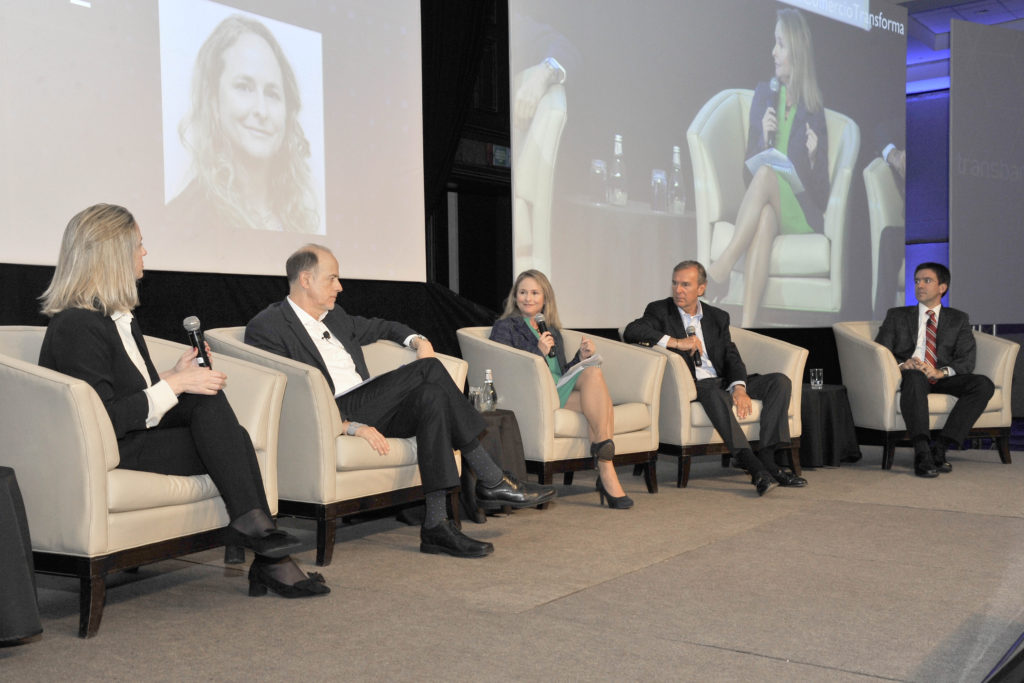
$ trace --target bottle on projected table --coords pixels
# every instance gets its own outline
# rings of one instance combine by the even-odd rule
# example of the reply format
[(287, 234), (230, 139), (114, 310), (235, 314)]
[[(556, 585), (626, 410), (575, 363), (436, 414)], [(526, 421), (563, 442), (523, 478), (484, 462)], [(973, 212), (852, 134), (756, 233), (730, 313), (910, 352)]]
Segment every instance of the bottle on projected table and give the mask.
[(681, 152), (679, 146), (673, 146), (672, 159), (672, 170), (669, 176), (668, 187), (668, 199), (669, 211), (674, 214), (683, 214), (685, 211), (685, 205), (686, 199), (683, 187), (683, 183), (681, 167)]
[(608, 189), (608, 203), (619, 206), (624, 206), (627, 204), (626, 175), (625, 165), (623, 161), (623, 139), (621, 134), (614, 135), (614, 158), (612, 162), (609, 174)]
[(498, 400), (497, 394), (494, 386), (492, 370), (486, 368), (485, 373), (484, 385), (482, 395), (482, 410), (485, 412), (495, 410)]

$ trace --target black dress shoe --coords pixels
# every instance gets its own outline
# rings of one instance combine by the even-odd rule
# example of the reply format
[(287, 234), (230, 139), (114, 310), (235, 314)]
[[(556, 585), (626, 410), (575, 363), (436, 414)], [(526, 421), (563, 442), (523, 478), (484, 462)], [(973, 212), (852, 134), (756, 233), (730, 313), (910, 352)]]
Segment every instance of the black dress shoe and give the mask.
[(252, 550), (258, 555), (274, 559), (279, 559), (299, 551), (303, 548), (303, 542), (291, 534), (280, 529), (274, 528), (265, 529), (256, 535), (246, 535), (229, 525), (224, 530), (223, 541), (226, 546), (241, 546)]
[(932, 459), (936, 470), (941, 473), (948, 473), (952, 471), (952, 465), (947, 460), (945, 455), (946, 449), (946, 445), (940, 441), (931, 446)]
[(477, 558), (489, 555), (495, 550), (491, 543), (474, 540), (457, 530), (451, 520), (447, 519), (438, 525), (431, 528), (421, 527), (421, 542), (420, 551), (429, 554), (446, 554), (457, 557)]
[(779, 485), (772, 477), (767, 474), (761, 474), (756, 478), (754, 482), (758, 495), (761, 496), (765, 495), (770, 490)]
[(780, 470), (772, 475), (777, 482), (783, 487), (804, 487), (807, 485), (807, 481), (803, 477), (792, 474), (782, 470)]
[(249, 582), (249, 597), (258, 597), (266, 594), (268, 589), (285, 598), (297, 598), (328, 594), (330, 590), (321, 574), (314, 572), (309, 573), (306, 578), (293, 584), (285, 584), (276, 579), (269, 568), (272, 564), (257, 558), (250, 567), (248, 576)]
[(939, 476), (939, 471), (934, 464), (930, 452), (919, 452), (915, 454), (914, 469), (914, 475), (925, 478), (933, 478)]
[(492, 509), (507, 505), (513, 508), (533, 507), (546, 503), (555, 497), (557, 493), (554, 487), (535, 485), (518, 481), (511, 473), (505, 472), (501, 480), (494, 487), (488, 487), (478, 480), (475, 491), (478, 504), (486, 509)]

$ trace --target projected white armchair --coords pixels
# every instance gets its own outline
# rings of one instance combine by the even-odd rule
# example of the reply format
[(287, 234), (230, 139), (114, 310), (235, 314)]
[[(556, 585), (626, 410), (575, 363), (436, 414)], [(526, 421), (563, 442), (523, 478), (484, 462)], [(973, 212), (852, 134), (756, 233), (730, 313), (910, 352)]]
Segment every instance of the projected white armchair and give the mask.
[[(696, 401), (697, 393), (693, 377), (685, 363), (677, 353), (655, 346), (651, 348), (666, 356), (667, 362), (665, 377), (662, 385), (659, 427), (661, 453), (680, 457), (677, 473), (677, 487), (685, 487), (689, 479), (692, 456), (722, 454), (723, 466), (727, 466), (730, 458), (721, 437), (712, 425), (703, 407)], [(802, 432), (801, 413), (801, 390), (803, 373), (808, 353), (807, 349), (730, 325), (730, 334), (742, 357), (749, 373), (779, 372), (789, 377), (793, 388), (788, 416), (791, 439), (790, 457), (792, 470), (800, 476), (799, 439)], [(760, 423), (761, 401), (754, 400), (752, 414), (739, 422), (745, 434), (756, 450)]]
[[(37, 572), (78, 577), (80, 584), (79, 636), (92, 637), (98, 632), (106, 596), (105, 576), (112, 573), (222, 545), (222, 530), (229, 521), (225, 507), (209, 476), (174, 476), (120, 469), (116, 438), (106, 410), (95, 391), (85, 382), (36, 365), (45, 327), (0, 326), (0, 432), (3, 436), (0, 463), (15, 468), (24, 499)], [(216, 365), (231, 377), (225, 392), (240, 422), (247, 430), (255, 447), (271, 512), (277, 512), (277, 432), (285, 381), (282, 374), (230, 358), (219, 358)], [(172, 367), (186, 347), (154, 337), (145, 340), (156, 367)]]
[[(895, 232), (895, 237), (886, 240), (889, 244), (902, 245), (905, 239), (905, 200), (898, 187), (896, 178), (884, 159), (877, 157), (862, 171), (868, 205), (871, 236), (872, 262), (872, 296), (871, 301), (877, 315), (883, 315), (889, 307), (904, 305), (905, 256), (902, 249), (886, 250), (898, 254), (899, 267), (883, 263), (886, 253), (881, 253), (883, 237)], [(880, 281), (881, 276), (886, 278), (884, 282)]]
[[(501, 407), (514, 411), (521, 430), (528, 472), (539, 474), (540, 483), (550, 483), (555, 474), (563, 473), (565, 484), (571, 484), (573, 471), (593, 468), (589, 447), (587, 422), (583, 414), (559, 407), (558, 395), (547, 364), (541, 356), (489, 340), (490, 327), (461, 328), (457, 333), (461, 351), (474, 377), (482, 377), (485, 369), (493, 369)], [(648, 492), (657, 493), (656, 461), (659, 437), (658, 426), (661, 389), (665, 358), (654, 351), (601, 338), (596, 346), (604, 361), (602, 368), (614, 406), (616, 465), (631, 464), (644, 466)], [(578, 348), (582, 333), (564, 328), (562, 334), (567, 348)]]
[[(841, 309), (844, 261), (844, 233), (846, 229), (849, 188), (860, 145), (859, 127), (851, 118), (825, 108), (829, 144), (828, 157), (831, 191), (824, 217), (824, 233), (780, 235), (774, 239), (770, 262), (770, 274), (762, 303), (767, 308), (828, 312), (837, 312)], [(722, 90), (705, 103), (688, 128), (687, 137), (693, 168), (697, 233), (697, 258), (706, 265), (712, 264), (732, 238), (734, 220), (745, 189), (743, 171), (748, 129), (748, 121), (753, 91), (742, 89)], [(736, 292), (742, 291), (742, 273), (734, 271), (731, 277), (730, 295), (724, 302), (737, 303)]]
[[(355, 514), (421, 500), (422, 493), (414, 439), (389, 439), (390, 452), (383, 456), (373, 451), (364, 439), (342, 434), (342, 421), (329, 386), (319, 369), (243, 343), (245, 327), (212, 329), (205, 334), (212, 350), (219, 354), (243, 359), (284, 373), (288, 379), (282, 407), (279, 443), (279, 478), (280, 514), (317, 520), (317, 564), (323, 566), (332, 561), (337, 520)], [(362, 347), (370, 375), (378, 375), (416, 359), (415, 352), (385, 340)], [(464, 386), (468, 366), (461, 359), (437, 354), (458, 387)], [(452, 512), (458, 514), (457, 491), (451, 495)]]
[[(901, 376), (892, 353), (885, 347), (874, 342), (880, 322), (840, 322), (833, 326), (843, 380), (847, 389), (859, 443), (883, 445), (882, 469), (891, 469), (896, 445), (905, 441), (906, 427), (900, 412), (899, 388)], [(991, 379), (995, 385), (995, 391), (985, 410), (970, 432), (971, 436), (988, 436), (995, 439), (1003, 464), (1010, 464), (1009, 435), (1012, 418), (1010, 401), (1011, 383), (1019, 345), (992, 335), (974, 332), (977, 349), (975, 372)], [(948, 395), (931, 394), (928, 399), (930, 428), (935, 431), (943, 427), (957, 398)]]

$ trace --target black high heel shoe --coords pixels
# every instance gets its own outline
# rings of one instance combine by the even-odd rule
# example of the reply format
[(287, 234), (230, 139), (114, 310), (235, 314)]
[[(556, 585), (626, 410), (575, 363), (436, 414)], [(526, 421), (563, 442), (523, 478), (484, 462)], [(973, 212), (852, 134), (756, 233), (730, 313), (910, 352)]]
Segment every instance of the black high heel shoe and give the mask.
[(599, 475), (596, 481), (596, 489), (599, 495), (600, 504), (603, 506), (606, 498), (610, 509), (628, 509), (634, 506), (634, 501), (626, 495), (616, 497), (609, 494), (606, 490)]
[(253, 561), (248, 573), (250, 597), (257, 597), (265, 595), (269, 589), (281, 596), (287, 598), (296, 598), (327, 594), (331, 591), (321, 574), (314, 572), (310, 572), (307, 578), (290, 585), (281, 582), (274, 578), (268, 568), (273, 563), (267, 563), (258, 558)]

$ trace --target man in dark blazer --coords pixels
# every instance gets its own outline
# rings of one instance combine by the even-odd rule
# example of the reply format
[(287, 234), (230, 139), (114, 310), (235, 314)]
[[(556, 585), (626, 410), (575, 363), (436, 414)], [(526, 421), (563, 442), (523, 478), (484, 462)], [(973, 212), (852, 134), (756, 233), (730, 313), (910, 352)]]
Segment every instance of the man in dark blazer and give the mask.
[[(500, 470), (476, 438), (485, 428), (485, 422), (465, 398), (435, 354), (429, 341), (402, 323), (350, 315), (334, 303), (341, 290), (337, 260), (325, 246), (307, 245), (292, 255), (285, 264), (291, 292), (285, 300), (271, 305), (251, 320), (246, 328), (245, 343), (319, 368), (335, 394), (345, 433), (365, 439), (378, 452), (385, 455), (389, 448), (387, 437), (416, 437), (418, 465), (426, 500), (426, 517), (421, 532), (421, 552), (478, 558), (492, 553), (493, 545), (471, 539), (459, 531), (448, 517), (445, 492), (457, 486), (459, 478), (452, 448), (458, 449), (478, 479), (475, 496), (484, 507), (532, 507), (548, 501), (555, 496), (555, 489), (524, 484)], [(384, 339), (416, 349), (418, 360), (371, 379), (360, 347)]]
[[(889, 309), (876, 337), (875, 341), (891, 350), (901, 372), (900, 409), (915, 451), (915, 475), (931, 478), (951, 471), (952, 467), (945, 457), (948, 446), (960, 445), (994, 393), (994, 383), (985, 376), (972, 374), (976, 358), (976, 346), (967, 314), (959, 310), (941, 306), (941, 298), (949, 289), (950, 273), (947, 267), (939, 263), (926, 262), (917, 266), (914, 277), (917, 305)], [(931, 392), (956, 396), (957, 400), (938, 437), (930, 444), (928, 396)], [(928, 346), (929, 317), (934, 325), (934, 361), (930, 357)]]
[[(672, 297), (648, 304), (642, 317), (629, 324), (624, 331), (624, 340), (629, 343), (658, 344), (681, 355), (694, 377), (699, 401), (732, 455), (739, 460), (751, 475), (760, 496), (777, 484), (796, 487), (807, 485), (805, 479), (780, 470), (775, 461), (775, 450), (790, 444), (788, 413), (792, 390), (790, 380), (784, 374), (749, 375), (729, 332), (729, 314), (699, 300), (706, 290), (707, 276), (703, 265), (696, 261), (683, 261), (674, 268), (672, 279)], [(751, 397), (762, 401), (760, 424), (760, 449), (756, 458), (738, 422), (752, 413)]]

